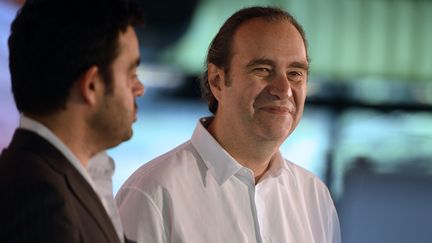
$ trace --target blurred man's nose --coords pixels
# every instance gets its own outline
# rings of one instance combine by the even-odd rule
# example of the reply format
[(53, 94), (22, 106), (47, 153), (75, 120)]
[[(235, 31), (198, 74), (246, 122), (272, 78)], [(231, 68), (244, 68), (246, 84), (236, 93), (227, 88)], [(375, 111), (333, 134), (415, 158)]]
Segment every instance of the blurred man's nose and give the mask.
[(142, 96), (144, 94), (145, 90), (145, 88), (143, 84), (139, 81), (134, 85), (133, 90), (134, 97), (135, 96)]

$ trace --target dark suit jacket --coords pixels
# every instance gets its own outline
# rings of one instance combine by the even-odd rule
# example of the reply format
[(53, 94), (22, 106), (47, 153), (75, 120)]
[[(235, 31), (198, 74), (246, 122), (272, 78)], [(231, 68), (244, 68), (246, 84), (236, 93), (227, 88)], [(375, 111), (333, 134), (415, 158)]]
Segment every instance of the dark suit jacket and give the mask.
[(9, 147), (3, 151), (0, 157), (0, 242), (39, 242), (47, 243), (54, 242), (58, 243), (77, 242), (99, 243), (103, 242), (116, 243), (120, 242), (113, 225), (100, 200), (92, 188), (83, 177), (63, 155), (63, 154), (44, 139), (35, 133), (21, 129), (17, 129)]

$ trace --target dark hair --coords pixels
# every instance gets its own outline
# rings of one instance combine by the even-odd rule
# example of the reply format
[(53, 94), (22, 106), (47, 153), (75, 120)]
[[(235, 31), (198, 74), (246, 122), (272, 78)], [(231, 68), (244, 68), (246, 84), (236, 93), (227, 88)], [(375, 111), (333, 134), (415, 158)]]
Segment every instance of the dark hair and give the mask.
[(304, 31), (300, 24), (295, 19), (291, 14), (281, 9), (273, 7), (260, 7), (256, 6), (256, 7), (243, 8), (235, 13), (230, 17), (226, 21), (222, 26), (212, 41), (209, 47), (205, 65), (205, 71), (202, 76), (200, 82), (202, 96), (208, 103), (208, 108), (212, 113), (216, 113), (218, 102), (212, 93), (209, 86), (207, 65), (210, 63), (214, 64), (220, 68), (223, 68), (229, 74), (229, 67), (232, 56), (232, 44), (234, 35), (240, 26), (247, 21), (256, 18), (260, 18), (271, 21), (289, 21), (299, 32), (304, 42), (307, 51), (307, 42)]
[(18, 110), (25, 113), (47, 115), (64, 108), (73, 84), (87, 69), (94, 65), (98, 67), (102, 77), (108, 89), (112, 89), (111, 65), (114, 60), (118, 55), (119, 41), (119, 33), (126, 31), (127, 27), (142, 23), (142, 13), (136, 3), (128, 0), (27, 0), (23, 6), (18, 12), (16, 17), (11, 26), (11, 34), (8, 41), (9, 49), (9, 64), (11, 75), (13, 93)]

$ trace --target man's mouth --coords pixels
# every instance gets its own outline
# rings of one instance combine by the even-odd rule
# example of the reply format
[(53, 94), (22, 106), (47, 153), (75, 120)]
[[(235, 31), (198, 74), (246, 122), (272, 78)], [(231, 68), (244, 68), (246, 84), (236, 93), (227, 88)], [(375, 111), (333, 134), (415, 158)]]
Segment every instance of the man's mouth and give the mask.
[(278, 105), (267, 105), (262, 107), (261, 109), (267, 112), (278, 115), (288, 115), (293, 113), (295, 109), (293, 105), (291, 103), (288, 105), (282, 105), (284, 106)]
[(134, 110), (133, 115), (134, 113), (134, 117), (133, 121), (135, 122), (137, 119), (138, 107), (136, 101), (134, 104)]
[(296, 109), (293, 103), (292, 102), (288, 102), (285, 104), (275, 104), (263, 105), (260, 109), (273, 114), (282, 115), (294, 114)]

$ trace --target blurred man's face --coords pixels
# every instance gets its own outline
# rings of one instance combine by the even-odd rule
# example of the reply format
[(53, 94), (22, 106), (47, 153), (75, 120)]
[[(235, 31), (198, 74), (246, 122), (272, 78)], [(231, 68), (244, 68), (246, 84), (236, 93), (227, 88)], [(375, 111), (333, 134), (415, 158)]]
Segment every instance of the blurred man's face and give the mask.
[(98, 112), (96, 113), (92, 123), (95, 130), (99, 131), (99, 133), (105, 142), (111, 147), (129, 139), (132, 135), (132, 124), (136, 119), (137, 107), (135, 101), (137, 97), (142, 95), (144, 91), (144, 87), (137, 77), (137, 68), (140, 58), (138, 40), (135, 32), (132, 27), (128, 27), (127, 31), (119, 35), (119, 54), (112, 64), (112, 92), (105, 95), (104, 100)]
[(232, 59), (230, 65), (229, 73), (225, 75), (225, 81), (218, 98), (219, 105), (216, 115), (223, 120), (225, 125), (230, 123), (229, 129), (246, 134), (250, 134), (256, 139), (277, 141), (282, 143), (297, 125), (302, 115), (306, 96), (306, 85), (308, 70), (308, 64), (305, 46), (302, 37), (295, 27), (287, 21), (268, 21), (257, 18), (242, 24), (234, 36), (232, 48)]

